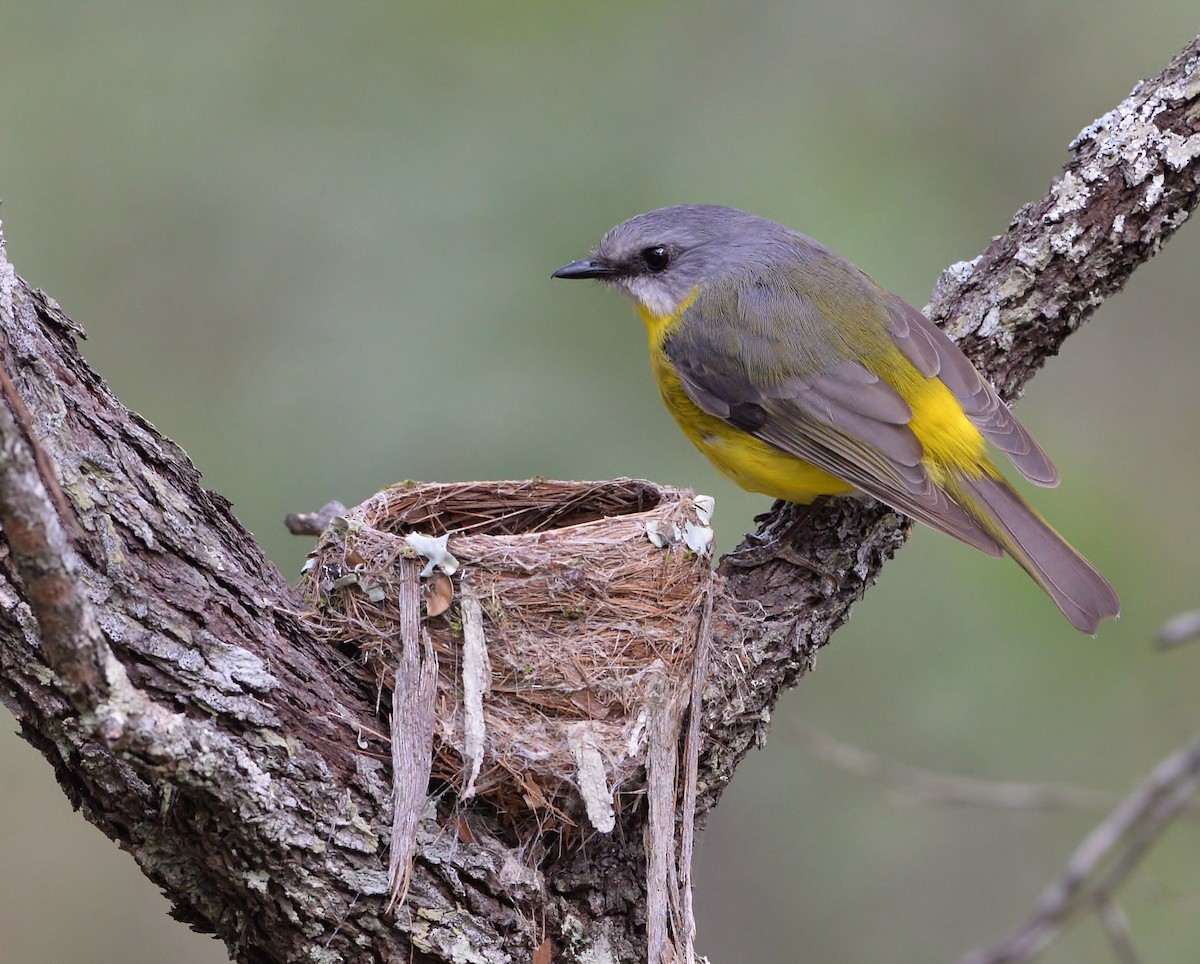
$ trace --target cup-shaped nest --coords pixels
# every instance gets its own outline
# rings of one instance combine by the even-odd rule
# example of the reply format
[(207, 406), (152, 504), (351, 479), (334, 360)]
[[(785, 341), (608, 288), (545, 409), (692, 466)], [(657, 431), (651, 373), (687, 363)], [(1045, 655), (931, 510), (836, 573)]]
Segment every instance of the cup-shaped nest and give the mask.
[(423, 568), (420, 634), (431, 642), (438, 664), (432, 735), (432, 779), (460, 796), (486, 799), (512, 821), (534, 820), (539, 827), (577, 825), (582, 810), (597, 829), (609, 830), (616, 793), (642, 787), (651, 719), (664, 710), (677, 723), (690, 693), (704, 605), (712, 577), (708, 528), (711, 500), (644, 481), (626, 479), (597, 483), (532, 481), (396, 485), (347, 512), (325, 531), (306, 569), (306, 592), (313, 605), (312, 624), (331, 642), (361, 654), (385, 690), (394, 686), (401, 647), (401, 582)]

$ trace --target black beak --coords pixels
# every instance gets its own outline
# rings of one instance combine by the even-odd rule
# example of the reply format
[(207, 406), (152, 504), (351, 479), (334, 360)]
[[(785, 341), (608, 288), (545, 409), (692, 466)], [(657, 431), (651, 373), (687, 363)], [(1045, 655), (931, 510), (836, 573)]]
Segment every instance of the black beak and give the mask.
[(553, 278), (573, 279), (608, 278), (617, 273), (612, 267), (597, 259), (589, 258), (575, 261), (560, 268), (551, 274)]

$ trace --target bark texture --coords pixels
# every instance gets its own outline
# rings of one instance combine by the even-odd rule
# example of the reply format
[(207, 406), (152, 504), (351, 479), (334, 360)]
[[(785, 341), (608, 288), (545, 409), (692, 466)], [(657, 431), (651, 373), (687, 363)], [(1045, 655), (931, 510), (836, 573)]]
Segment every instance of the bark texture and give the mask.
[[(185, 454), (117, 400), (76, 350), (80, 330), (44, 294), (26, 287), (0, 249), (0, 366), (8, 374), (0, 439), (0, 692), (28, 739), (44, 753), (73, 804), (126, 850), (173, 901), (175, 916), (221, 937), (237, 961), (524, 961), (634, 961), (644, 958), (645, 909), (639, 813), (627, 814), (613, 838), (593, 838), (581, 851), (532, 853), (512, 850), (481, 812), (470, 815), (470, 831), (447, 832), (431, 814), (418, 831), (418, 855), (406, 903), (392, 918), (386, 914), (390, 767), (372, 686), (339, 670), (341, 656), (321, 650), (294, 616), (303, 605), (218, 495), (205, 491)], [(947, 269), (930, 309), (1010, 400), (1060, 343), (1184, 221), (1200, 199), (1200, 45), (1197, 39), (1163, 72), (1078, 136), (1066, 171), (977, 259)], [(713, 807), (745, 752), (761, 740), (779, 693), (797, 681), (907, 534), (908, 524), (886, 508), (843, 500), (808, 513), (794, 535), (795, 554), (825, 570), (821, 576), (781, 555), (749, 568), (722, 567), (723, 590), (713, 610), (716, 654), (705, 695), (700, 809)], [(780, 531), (797, 510), (779, 506), (763, 528)]]

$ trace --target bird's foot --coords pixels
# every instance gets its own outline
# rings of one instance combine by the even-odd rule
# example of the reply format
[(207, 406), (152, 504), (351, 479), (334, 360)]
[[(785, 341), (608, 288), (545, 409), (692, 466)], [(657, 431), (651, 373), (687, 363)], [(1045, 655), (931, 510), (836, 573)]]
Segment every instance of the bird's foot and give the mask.
[[(747, 540), (757, 544), (724, 555), (721, 561), (737, 568), (751, 568), (773, 560), (783, 561), (800, 568), (804, 568), (824, 578), (837, 581), (837, 575), (800, 552), (793, 543), (793, 538), (808, 520), (813, 510), (813, 505), (796, 506), (791, 510), (792, 515), (780, 532), (750, 533)], [(763, 521), (771, 518), (771, 512), (757, 517), (754, 521)]]

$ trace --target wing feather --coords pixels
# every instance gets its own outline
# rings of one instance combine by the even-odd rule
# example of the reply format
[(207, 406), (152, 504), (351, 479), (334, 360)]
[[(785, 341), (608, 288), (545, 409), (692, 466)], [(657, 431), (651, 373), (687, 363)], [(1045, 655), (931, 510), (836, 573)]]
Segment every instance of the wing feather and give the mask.
[(952, 340), (919, 311), (892, 295), (888, 326), (892, 341), (917, 369), (929, 377), (938, 377), (957, 397), (967, 416), (986, 438), (1007, 455), (1021, 474), (1037, 485), (1052, 487), (1059, 483), (1059, 475), (1051, 460)]

